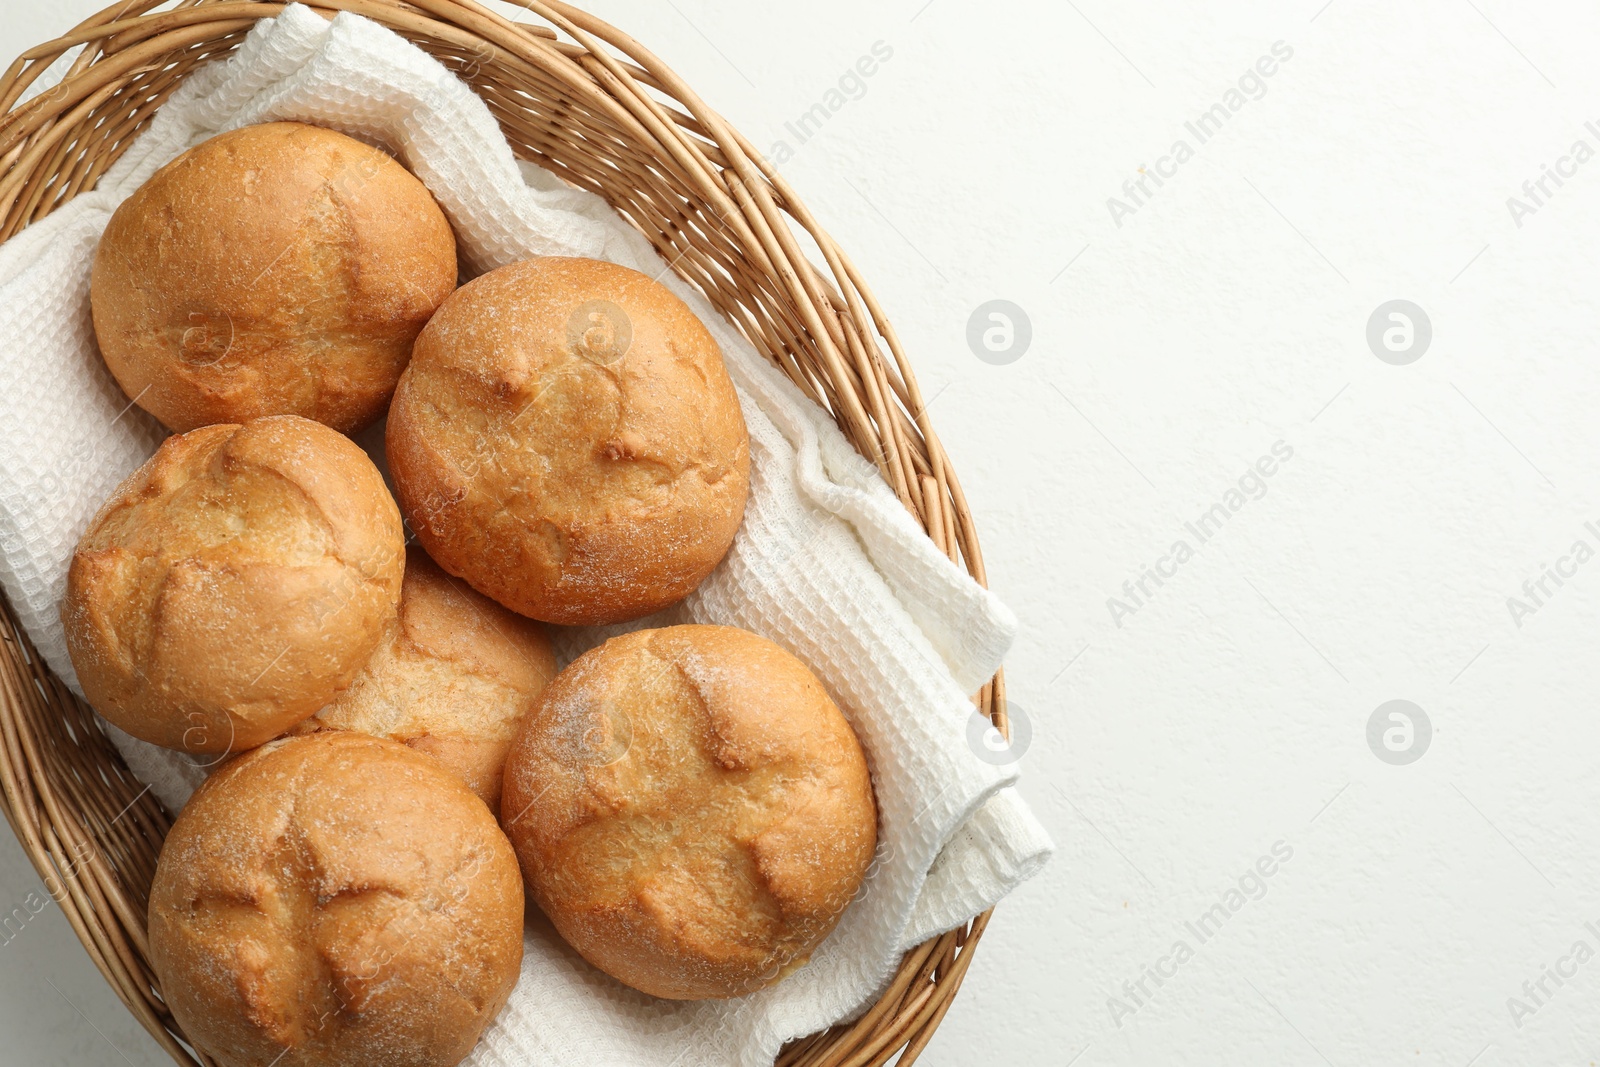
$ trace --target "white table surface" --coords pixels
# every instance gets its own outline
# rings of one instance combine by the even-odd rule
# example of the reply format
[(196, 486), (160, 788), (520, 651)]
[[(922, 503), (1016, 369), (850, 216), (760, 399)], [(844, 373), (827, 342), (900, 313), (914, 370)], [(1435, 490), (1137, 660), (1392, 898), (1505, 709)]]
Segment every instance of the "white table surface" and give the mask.
[[(1600, 14), (1592, 5), (1475, 0), (1165, 3), (816, 0), (791, 6), (712, 0), (596, 0), (593, 8), (649, 45), (773, 158), (865, 273), (898, 326), (978, 518), (991, 581), (1024, 621), (1007, 678), (1034, 728), (1022, 789), (1060, 843), (1053, 866), (1000, 907), (925, 1064), (1159, 1065), (1584, 1064), (1600, 1059), (1600, 967), (1574, 946), (1600, 950), (1594, 646), (1600, 572), (1574, 544), (1600, 549), (1599, 311), (1600, 161), (1564, 162), (1577, 140), (1600, 152)], [(53, 906), (0, 947), (0, 1061), (48, 1066), (166, 1062), (94, 971)], [(10, 55), (63, 31), (99, 0), (0, 0), (0, 50)], [(996, 298), (1025, 310), (1032, 344), (1005, 366), (979, 360), (965, 339), (973, 311)], [(1380, 760), (1367, 741), (1375, 708), (1410, 700), (1432, 724), (1427, 751), (1407, 765)], [(1368, 347), (1368, 318), (1395, 298), (1423, 308), (1432, 342), (1400, 353)], [(41, 887), (9, 835), (0, 835), (0, 909)], [(1231, 101), (1227, 93), (1275, 45), (1293, 54)], [(878, 44), (893, 53), (860, 85), (839, 79)], [(819, 104), (839, 103), (803, 142), (788, 126)], [(1532, 199), (1521, 189), (1548, 165), (1573, 173)], [(1227, 115), (1204, 141), (1186, 126), (1221, 102)], [(1246, 473), (1275, 446), (1293, 452), (1264, 479)], [(1165, 176), (1135, 197), (1121, 189), (1143, 166)], [(1547, 567), (1571, 574), (1528, 593)], [(1221, 503), (1203, 537), (1188, 528)]]

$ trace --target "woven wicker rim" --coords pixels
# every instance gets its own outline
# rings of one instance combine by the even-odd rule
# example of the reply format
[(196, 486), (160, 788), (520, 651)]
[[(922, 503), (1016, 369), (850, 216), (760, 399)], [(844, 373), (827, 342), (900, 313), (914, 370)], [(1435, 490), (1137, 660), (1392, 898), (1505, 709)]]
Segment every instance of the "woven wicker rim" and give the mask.
[[(543, 24), (508, 20), (471, 0), (316, 0), (309, 6), (328, 17), (344, 10), (373, 19), (422, 47), (472, 85), (494, 114), (517, 155), (603, 197), (650, 240), (671, 265), (834, 419), (861, 454), (869, 458), (940, 550), (986, 580), (967, 502), (926, 416), (922, 396), (893, 328), (856, 269), (771, 166), (654, 55), (616, 28), (556, 0), (514, 0)], [(123, 763), (91, 714), (41, 662), (7, 605), (0, 605), (0, 782), (7, 819), (92, 959), (130, 1011), (179, 1064), (212, 1064), (189, 1047), (165, 1005), (147, 957), (146, 904), (158, 852), (173, 817)], [(203, 63), (234, 50), (257, 19), (275, 17), (287, 5), (249, 0), (187, 0), (159, 13), (164, 0), (133, 0), (100, 12), (57, 40), (28, 50), (0, 76), (0, 241), (95, 185), (187, 75)], [(881, 999), (860, 1018), (789, 1044), (778, 1058), (778, 1067), (879, 1067), (899, 1053), (901, 1067), (915, 1062), (952, 1004), (989, 912), (908, 952)], [(19, 99), (53, 61), (83, 44), (60, 84), (19, 105)], [(1003, 679), (999, 674), (975, 696), (977, 706), (1006, 732)], [(797, 229), (813, 238), (827, 269), (816, 269), (800, 249)]]

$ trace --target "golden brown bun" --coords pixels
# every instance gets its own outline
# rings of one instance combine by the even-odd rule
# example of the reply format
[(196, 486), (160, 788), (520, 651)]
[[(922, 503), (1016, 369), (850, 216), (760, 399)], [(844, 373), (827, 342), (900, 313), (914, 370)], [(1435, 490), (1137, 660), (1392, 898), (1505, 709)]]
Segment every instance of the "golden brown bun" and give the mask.
[(363, 670), (333, 704), (296, 728), (299, 733), (322, 729), (355, 730), (403, 743), (434, 757), (462, 778), (493, 812), (498, 813), (504, 760), (518, 728), (556, 672), (554, 655), (542, 625), (511, 612), (445, 574), (419, 548), (408, 549), (398, 615)]
[(457, 282), (453, 232), (425, 186), (384, 152), (332, 131), (299, 123), (277, 122), (242, 128), (211, 138), (165, 165), (116, 209), (97, 249), (91, 279), (91, 301), (97, 339), (106, 363), (129, 397), (175, 431), (275, 414), (298, 414), (352, 434), (382, 415), (420, 329)]
[(464, 1058), (507, 998), (518, 976), (522, 954), (523, 892), (513, 851), (484, 806), (456, 777), (403, 745), (354, 733), (334, 731), (272, 743), (228, 762), (197, 791), (171, 829), (160, 855), (149, 905), (149, 956), (167, 1004), (190, 1040), (223, 1067), (347, 1067), (351, 1065), (446, 1067)]
[(678, 626), (623, 635), (581, 656), (554, 680), (512, 748), (507, 764), (502, 820), (516, 848), (530, 894), (565, 939), (592, 964), (632, 987), (673, 1000), (743, 995), (774, 983), (802, 964), (835, 924), (862, 881), (876, 846), (876, 813), (865, 757), (849, 725), (809, 669), (777, 645), (742, 630), (713, 626)]
[(90, 703), (117, 726), (143, 740), (196, 753), (240, 751), (274, 738), (329, 703), (365, 663), (397, 609), (404, 563), (404, 539), (398, 511), (371, 459), (349, 439), (318, 423), (295, 416), (275, 416), (244, 424), (211, 426), (169, 438), (149, 461), (119, 486), (83, 535), (72, 560), (61, 615), (74, 668)]
[(627, 268), (592, 260), (550, 257), (519, 262), (480, 276), (446, 300), (419, 338), (388, 415), (386, 452), (403, 510), (421, 543), (442, 567), (513, 610), (551, 623), (593, 624), (637, 619), (690, 593), (725, 555), (740, 524), (748, 488), (750, 449), (738, 400), (712, 337), (687, 306), (656, 282)]

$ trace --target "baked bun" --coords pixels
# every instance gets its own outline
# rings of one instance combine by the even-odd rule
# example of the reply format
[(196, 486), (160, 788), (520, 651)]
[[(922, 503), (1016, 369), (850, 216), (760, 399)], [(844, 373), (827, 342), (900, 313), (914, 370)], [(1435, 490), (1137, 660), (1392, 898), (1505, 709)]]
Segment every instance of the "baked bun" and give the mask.
[(504, 758), (519, 727), (556, 671), (554, 655), (542, 625), (513, 613), (445, 574), (418, 548), (407, 553), (398, 615), (364, 668), (332, 704), (296, 729), (301, 732), (323, 729), (354, 730), (397, 741), (434, 757), (461, 777), (492, 811), (498, 814)]
[(659, 284), (634, 270), (595, 260), (550, 257), (514, 263), (477, 278), (448, 298), (419, 337), (389, 414), (386, 452), (402, 508), (421, 543), (443, 568), (516, 612), (551, 623), (598, 624), (637, 618), (671, 604), (692, 591), (726, 554), (741, 520), (748, 489), (749, 447), (742, 412), (714, 340), (689, 308)]
[(356, 1065), (446, 1067), (463, 1060), (506, 1000), (518, 976), (522, 954), (523, 891), (512, 849), (484, 806), (456, 777), (403, 745), (346, 731), (276, 741), (228, 762), (197, 791), (171, 829), (160, 854), (149, 903), (149, 956), (165, 1002), (193, 1045), (221, 1067), (349, 1067)]
[(349, 439), (314, 421), (278, 415), (239, 425), (214, 425), (169, 438), (149, 461), (119, 486), (90, 525), (74, 552), (61, 611), (69, 653), (86, 698), (109, 721), (142, 740), (198, 754), (248, 749), (277, 736), (329, 703), (365, 663), (397, 609), (404, 563), (404, 537), (397, 508), (369, 457)]
[(720, 998), (746, 994), (774, 983), (808, 960), (860, 886), (876, 847), (875, 805), (864, 755), (848, 723), (807, 667), (775, 644), (742, 630), (715, 626), (677, 626), (619, 636), (578, 658), (554, 680), (517, 739), (507, 763), (502, 821), (517, 851), (529, 892), (564, 938), (590, 963), (637, 990), (671, 999)]
[(95, 332), (104, 360), (128, 396), (174, 431), (277, 414), (298, 414), (351, 434), (382, 416), (418, 332), (456, 283), (454, 234), (425, 185), (379, 149), (326, 129), (290, 121), (245, 127), (211, 138), (161, 168), (115, 210), (97, 249), (90, 280)]

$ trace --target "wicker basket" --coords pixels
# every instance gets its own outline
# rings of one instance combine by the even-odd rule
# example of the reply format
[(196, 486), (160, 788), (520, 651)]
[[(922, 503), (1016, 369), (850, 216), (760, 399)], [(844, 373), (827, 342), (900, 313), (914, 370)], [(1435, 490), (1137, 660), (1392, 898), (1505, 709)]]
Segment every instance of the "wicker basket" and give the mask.
[[(985, 580), (975, 533), (960, 487), (926, 418), (920, 393), (895, 333), (858, 272), (769, 163), (651, 53), (617, 29), (555, 0), (517, 0), (542, 23), (512, 22), (470, 0), (313, 0), (326, 16), (345, 10), (373, 19), (418, 44), (471, 84), (492, 110), (516, 154), (604, 198), (648, 238), (668, 261), (810, 397), (827, 409), (856, 448), (872, 461), (939, 548)], [(124, 766), (89, 710), (43, 665), (7, 607), (0, 614), (0, 772), (6, 816), (88, 953), (130, 1011), (179, 1064), (210, 1063), (185, 1045), (147, 961), (146, 902), (159, 848), (173, 817)], [(188, 73), (237, 47), (257, 19), (276, 16), (286, 5), (248, 0), (187, 0), (158, 13), (163, 0), (130, 0), (98, 14), (59, 39), (26, 52), (0, 77), (0, 241), (95, 185)], [(901, 1051), (900, 1067), (915, 1061), (951, 1005), (988, 918), (988, 914), (908, 952), (882, 999), (857, 1021), (794, 1042), (778, 1057), (781, 1067), (878, 1067)], [(85, 44), (60, 84), (19, 106), (18, 99), (56, 58)], [(999, 675), (977, 695), (978, 704), (1005, 731), (1003, 682)], [(804, 258), (794, 226), (809, 233), (825, 258), (825, 272)]]

